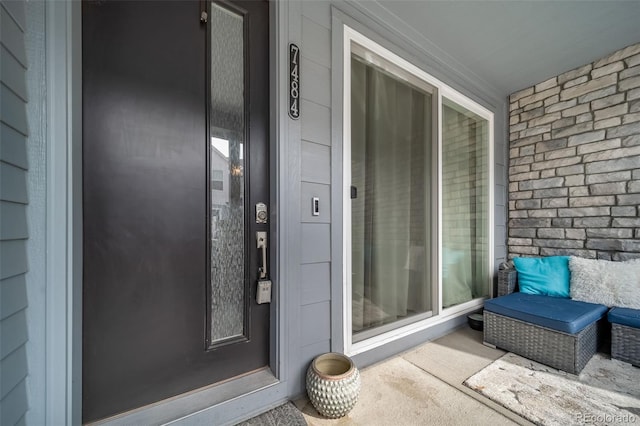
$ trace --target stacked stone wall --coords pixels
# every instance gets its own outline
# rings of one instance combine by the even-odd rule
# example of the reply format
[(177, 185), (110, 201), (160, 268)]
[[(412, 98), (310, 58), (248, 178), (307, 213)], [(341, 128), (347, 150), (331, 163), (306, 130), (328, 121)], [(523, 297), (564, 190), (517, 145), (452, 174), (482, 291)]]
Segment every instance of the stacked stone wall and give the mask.
[(512, 94), (510, 98), (510, 139), (508, 257), (570, 254), (588, 258), (619, 260), (640, 257), (640, 43), (620, 50), (606, 57)]

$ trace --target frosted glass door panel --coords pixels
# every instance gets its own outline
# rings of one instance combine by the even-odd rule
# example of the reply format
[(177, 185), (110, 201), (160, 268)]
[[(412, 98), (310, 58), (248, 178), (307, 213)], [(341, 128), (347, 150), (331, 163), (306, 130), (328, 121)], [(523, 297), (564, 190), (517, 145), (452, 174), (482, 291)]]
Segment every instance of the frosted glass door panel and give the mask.
[(211, 343), (215, 344), (244, 335), (246, 311), (245, 260), (245, 187), (244, 170), (245, 106), (244, 96), (245, 86), (245, 49), (243, 17), (214, 3), (211, 8), (211, 76), (210, 153), (211, 263)]

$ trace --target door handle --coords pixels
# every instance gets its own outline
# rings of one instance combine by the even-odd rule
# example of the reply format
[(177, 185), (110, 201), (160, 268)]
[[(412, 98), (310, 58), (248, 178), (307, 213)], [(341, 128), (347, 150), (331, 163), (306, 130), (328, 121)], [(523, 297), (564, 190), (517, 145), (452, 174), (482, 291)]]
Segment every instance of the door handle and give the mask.
[(266, 279), (268, 274), (267, 265), (267, 232), (260, 231), (256, 232), (257, 244), (257, 249), (262, 249), (261, 258), (261, 265), (258, 267), (259, 279)]

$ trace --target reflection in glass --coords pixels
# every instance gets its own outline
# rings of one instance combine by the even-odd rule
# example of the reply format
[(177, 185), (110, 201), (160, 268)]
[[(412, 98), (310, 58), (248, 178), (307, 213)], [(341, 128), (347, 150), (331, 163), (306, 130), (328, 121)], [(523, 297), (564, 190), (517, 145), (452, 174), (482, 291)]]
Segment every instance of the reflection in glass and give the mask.
[(211, 342), (215, 343), (244, 334), (245, 303), (244, 244), (245, 211), (244, 206), (244, 155), (243, 150), (245, 133), (244, 74), (244, 24), (242, 16), (212, 3), (210, 20), (211, 30), (211, 144), (210, 148), (211, 252)]
[(351, 65), (351, 185), (356, 197), (351, 200), (352, 222), (352, 328), (355, 341), (386, 330), (382, 326), (432, 311), (431, 262), (431, 220), (432, 131), (432, 110), (433, 94), (393, 74), (384, 60), (367, 54), (376, 61), (376, 65), (356, 54), (352, 54)]
[(489, 295), (488, 266), (488, 215), (489, 210), (488, 165), (488, 150), (489, 142), (488, 121), (443, 97), (442, 161), (442, 275), (443, 307), (448, 307)]

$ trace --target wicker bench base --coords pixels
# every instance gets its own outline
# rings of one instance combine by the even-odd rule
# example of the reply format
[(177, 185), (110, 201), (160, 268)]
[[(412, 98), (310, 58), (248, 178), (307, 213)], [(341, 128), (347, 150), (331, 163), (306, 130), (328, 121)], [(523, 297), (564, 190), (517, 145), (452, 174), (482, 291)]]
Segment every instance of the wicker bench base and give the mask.
[(611, 357), (631, 364), (640, 367), (640, 329), (615, 323), (612, 323), (611, 338)]
[(605, 320), (601, 320), (590, 325), (575, 335), (568, 334), (490, 312), (484, 310), (484, 341), (488, 344), (517, 354), (541, 363), (576, 375), (581, 371), (597, 350), (599, 345), (599, 328), (605, 327)]

